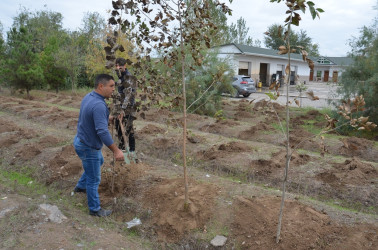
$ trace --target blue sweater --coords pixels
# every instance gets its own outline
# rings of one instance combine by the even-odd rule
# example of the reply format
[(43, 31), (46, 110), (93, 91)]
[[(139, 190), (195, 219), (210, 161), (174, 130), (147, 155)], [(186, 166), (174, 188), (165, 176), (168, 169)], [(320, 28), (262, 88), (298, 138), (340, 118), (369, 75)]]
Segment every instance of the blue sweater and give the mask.
[(99, 94), (94, 91), (87, 94), (83, 99), (81, 104), (78, 123), (77, 128), (77, 137), (85, 144), (90, 147), (98, 150), (102, 148), (103, 144), (109, 146), (114, 143), (108, 128), (109, 111), (106, 104), (103, 96)]

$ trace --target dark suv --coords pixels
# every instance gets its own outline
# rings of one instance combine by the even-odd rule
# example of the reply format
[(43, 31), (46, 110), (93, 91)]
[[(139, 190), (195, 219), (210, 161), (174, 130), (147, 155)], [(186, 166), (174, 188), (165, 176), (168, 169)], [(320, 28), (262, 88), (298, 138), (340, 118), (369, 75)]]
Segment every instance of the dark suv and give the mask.
[(256, 92), (256, 88), (255, 83), (249, 76), (241, 75), (236, 75), (238, 76), (234, 76), (233, 79), (232, 85), (236, 90), (234, 97), (239, 97), (239, 95), (244, 95), (242, 96), (247, 97), (252, 93)]

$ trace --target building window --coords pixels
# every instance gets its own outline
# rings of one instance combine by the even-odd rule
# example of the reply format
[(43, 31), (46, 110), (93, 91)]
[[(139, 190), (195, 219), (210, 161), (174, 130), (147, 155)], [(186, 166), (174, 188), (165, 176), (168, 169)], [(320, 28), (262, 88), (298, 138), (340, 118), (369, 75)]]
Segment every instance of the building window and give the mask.
[(333, 63), (327, 59), (323, 57), (319, 58), (317, 61), (317, 63), (322, 64), (328, 64), (328, 65)]

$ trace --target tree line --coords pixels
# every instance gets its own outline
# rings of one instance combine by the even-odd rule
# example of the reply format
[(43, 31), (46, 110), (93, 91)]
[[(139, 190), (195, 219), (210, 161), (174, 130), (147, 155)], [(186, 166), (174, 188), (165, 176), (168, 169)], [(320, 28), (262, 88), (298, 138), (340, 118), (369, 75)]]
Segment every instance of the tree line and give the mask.
[[(6, 31), (6, 39), (2, 35), (2, 28), (0, 38), (1, 72), (3, 76), (1, 85), (24, 90), (28, 93), (33, 89), (52, 89), (56, 91), (64, 89), (74, 89), (82, 87), (90, 87), (94, 77), (97, 73), (109, 71), (104, 68), (105, 56), (103, 49), (106, 42), (106, 36), (112, 31), (103, 17), (98, 12), (86, 13), (82, 19), (82, 27), (74, 31), (64, 29), (62, 23), (63, 17), (61, 13), (48, 10), (44, 10), (32, 12), (22, 6), (18, 15), (13, 18), (13, 23), (10, 30)], [(211, 15), (219, 31), (210, 38), (211, 46), (215, 46), (230, 43), (260, 46), (262, 42), (249, 36), (249, 30), (243, 17), (239, 18), (236, 23), (227, 24), (227, 16), (218, 9), (213, 8)], [(133, 50), (133, 45), (127, 40), (127, 36), (123, 36), (122, 43), (127, 51)], [(266, 43), (268, 48), (277, 49), (275, 44)], [(276, 39), (276, 35), (272, 33), (269, 37), (270, 41)], [(311, 39), (305, 35), (311, 45)]]

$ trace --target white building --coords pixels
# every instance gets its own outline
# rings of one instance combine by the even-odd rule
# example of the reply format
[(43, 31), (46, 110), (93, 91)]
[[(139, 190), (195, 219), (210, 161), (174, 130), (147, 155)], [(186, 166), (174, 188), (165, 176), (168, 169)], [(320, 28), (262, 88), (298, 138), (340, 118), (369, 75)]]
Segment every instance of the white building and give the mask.
[[(261, 81), (264, 86), (268, 86), (274, 77), (277, 79), (281, 79), (285, 72), (286, 65), (288, 60), (288, 55), (279, 55), (277, 50), (262, 48), (231, 43), (216, 47), (218, 50), (218, 57), (230, 60), (236, 74), (251, 76), (256, 82)], [(302, 60), (302, 55), (293, 53), (291, 55), (291, 75), (290, 80), (291, 84), (295, 84), (295, 75), (298, 75), (300, 81), (322, 81), (326, 82), (331, 81), (337, 82), (343, 68), (344, 67), (350, 65), (352, 61), (351, 58), (345, 57), (321, 57), (317, 59), (311, 58), (315, 64), (314, 71), (311, 71), (307, 63)]]

